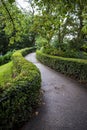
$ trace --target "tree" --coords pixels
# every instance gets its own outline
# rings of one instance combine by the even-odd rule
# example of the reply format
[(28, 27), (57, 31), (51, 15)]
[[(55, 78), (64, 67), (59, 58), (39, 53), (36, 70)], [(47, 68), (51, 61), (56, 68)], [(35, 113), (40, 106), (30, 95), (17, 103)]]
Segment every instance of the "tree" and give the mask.
[[(54, 27), (52, 29), (52, 34), (55, 35), (53, 36), (58, 35), (58, 43), (63, 43), (64, 38), (66, 38), (68, 36), (72, 37), (73, 39), (74, 37), (74, 41), (76, 45), (76, 48), (80, 48), (84, 42), (83, 41), (85, 37), (84, 33), (82, 31), (84, 20), (83, 15), (82, 15), (84, 11), (85, 8), (86, 10), (86, 6), (87, 2), (84, 0), (75, 0), (77, 1), (69, 0), (64, 1), (62, 0), (57, 1), (59, 0), (52, 1), (54, 0), (45, 1), (47, 0), (35, 0), (36, 5), (39, 6), (40, 12), (41, 12), (41, 16), (43, 19), (44, 21), (44, 17), (46, 14), (47, 22), (47, 26), (52, 27), (50, 26)], [(46, 28), (45, 24), (43, 23), (39, 28), (40, 32), (42, 30), (42, 32), (46, 32), (46, 36), (47, 32), (51, 32), (50, 28)], [(42, 23), (42, 20), (40, 23), (40, 19), (39, 21), (38, 24)], [(42, 27), (42, 25), (44, 29), (45, 28), (43, 31)], [(49, 20), (49, 15), (51, 16)], [(54, 18), (53, 19), (53, 20), (50, 19)], [(52, 38), (51, 36), (50, 38)]]
[[(8, 49), (6, 50), (11, 49), (18, 49), (26, 47), (32, 46), (34, 45), (33, 40), (34, 35), (31, 31), (30, 33), (30, 26), (32, 25), (32, 21), (31, 23), (32, 19), (31, 14), (25, 13), (20, 10), (15, 4), (16, 3), (12, 4), (8, 3), (9, 2), (4, 2), (6, 7), (9, 11), (9, 14), (7, 11), (4, 7), (2, 3), (0, 6), (1, 7), (0, 10), (1, 13), (0, 17), (2, 17), (2, 19), (1, 23), (4, 25), (2, 30), (2, 26), (0, 29), (0, 30), (3, 35), (3, 38), (5, 35), (8, 39), (7, 41), (7, 45)], [(12, 22), (13, 19), (14, 24)], [(13, 24), (14, 25), (14, 29), (13, 26)], [(11, 16), (11, 18), (9, 17)], [(3, 32), (4, 30), (4, 34)], [(3, 44), (2, 42), (1, 44)], [(10, 13), (10, 16), (9, 15)], [(5, 46), (6, 48), (6, 45)]]

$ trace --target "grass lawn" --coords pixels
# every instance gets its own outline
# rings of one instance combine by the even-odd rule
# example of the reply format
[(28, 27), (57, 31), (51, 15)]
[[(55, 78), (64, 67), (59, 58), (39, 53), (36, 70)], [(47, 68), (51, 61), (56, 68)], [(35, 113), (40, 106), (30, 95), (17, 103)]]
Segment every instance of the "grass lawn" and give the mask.
[(11, 80), (12, 74), (12, 68), (13, 64), (14, 63), (10, 62), (4, 65), (0, 66), (0, 87)]

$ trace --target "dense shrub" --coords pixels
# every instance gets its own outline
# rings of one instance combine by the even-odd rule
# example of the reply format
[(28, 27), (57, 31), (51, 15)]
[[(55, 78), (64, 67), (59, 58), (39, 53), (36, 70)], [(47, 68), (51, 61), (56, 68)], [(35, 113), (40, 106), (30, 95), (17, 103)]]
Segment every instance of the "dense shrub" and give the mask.
[(37, 49), (39, 49), (44, 46), (46, 46), (48, 42), (46, 38), (44, 38), (41, 36), (37, 36), (36, 39), (36, 43)]
[[(29, 50), (27, 49), (25, 50), (15, 52), (12, 56), (13, 66), (13, 78), (12, 82), (11, 82), (7, 84), (7, 89), (4, 90), (3, 93), (0, 94), (0, 129), (7, 129), (5, 130), (13, 129), (13, 125), (14, 127), (17, 124), (21, 124), (19, 123), (25, 121), (29, 118), (30, 118), (34, 108), (36, 108), (37, 105), (39, 100), (40, 90), (41, 82), (41, 78), (40, 73), (38, 69), (33, 63), (29, 62), (25, 59), (23, 57), (21, 53), (23, 53), (24, 56), (26, 52), (24, 52)], [(31, 53), (31, 50), (30, 51)]]
[(11, 55), (12, 57), (13, 52), (9, 52), (11, 51), (7, 52), (4, 56), (0, 56), (0, 65), (2, 65), (9, 62), (11, 59)]
[(85, 44), (79, 49), (87, 53), (87, 41), (86, 44)]
[(83, 59), (87, 59), (87, 53), (85, 52), (73, 50), (70, 50), (68, 47), (68, 49), (64, 51), (60, 49), (56, 49), (56, 48), (49, 46), (51, 47), (45, 48), (44, 46), (41, 50), (43, 53), (52, 55), (57, 56), (65, 57), (70, 58), (74, 58)]
[(37, 51), (37, 59), (41, 61), (41, 62), (54, 69), (57, 71), (61, 72), (70, 76), (72, 76), (80, 81), (85, 82), (87, 83), (87, 60), (80, 59), (68, 58), (61, 57), (48, 55), (40, 52), (41, 51)]
[(22, 49), (21, 52), (23, 56), (27, 55), (29, 53), (36, 51), (36, 46), (28, 48), (25, 49)]
[(63, 54), (62, 56), (61, 54), (61, 56), (69, 58), (74, 58), (83, 59), (87, 59), (87, 53), (85, 52), (72, 50), (66, 50)]
[(41, 52), (45, 53), (46, 54), (54, 55), (55, 56), (59, 56), (64, 55), (64, 52), (62, 50), (55, 48), (51, 46), (47, 46), (49, 47), (43, 47), (41, 48)]
[[(10, 51), (5, 54), (6, 55), (0, 56), (0, 65), (2, 65), (7, 63), (12, 60), (11, 59), (12, 54), (16, 51)], [(26, 51), (23, 51), (23, 56), (25, 56), (27, 54), (36, 50), (36, 47), (29, 47), (31, 48), (26, 48)], [(24, 50), (23, 48), (22, 50)]]

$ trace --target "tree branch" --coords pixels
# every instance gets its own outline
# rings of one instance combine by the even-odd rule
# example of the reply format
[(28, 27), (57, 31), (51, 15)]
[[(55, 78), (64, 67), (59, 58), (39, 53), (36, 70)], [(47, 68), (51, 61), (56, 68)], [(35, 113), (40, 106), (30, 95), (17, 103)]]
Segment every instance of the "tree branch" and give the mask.
[(15, 30), (15, 25), (12, 17), (4, 1), (2, 0), (1, 1), (1, 2), (5, 9), (8, 14), (13, 26), (13, 35), (15, 35), (16, 29)]

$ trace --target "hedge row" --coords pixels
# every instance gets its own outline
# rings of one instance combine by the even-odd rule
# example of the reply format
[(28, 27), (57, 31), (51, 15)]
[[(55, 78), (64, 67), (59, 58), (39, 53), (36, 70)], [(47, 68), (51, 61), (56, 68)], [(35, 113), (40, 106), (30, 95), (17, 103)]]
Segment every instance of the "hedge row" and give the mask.
[(50, 67), (59, 72), (61, 72), (65, 74), (73, 77), (77, 79), (81, 82), (83, 82), (87, 83), (87, 60), (77, 59), (71, 58), (67, 58), (55, 56), (48, 55), (43, 53), (39, 51), (36, 52), (37, 56), (36, 54), (38, 60), (42, 62), (44, 64)]
[[(13, 129), (14, 126), (16, 126), (16, 124), (20, 124), (21, 122), (25, 121), (30, 118), (34, 109), (37, 105), (39, 100), (40, 91), (41, 81), (41, 77), (40, 73), (38, 69), (33, 63), (29, 62), (24, 58), (23, 59), (22, 53), (24, 56), (27, 50), (28, 52), (28, 49), (24, 50), (15, 52), (12, 56), (13, 66), (13, 78), (12, 82), (7, 84), (7, 88), (0, 96), (0, 129), (2, 130), (7, 129), (5, 130)], [(31, 50), (30, 51), (31, 53)]]
[[(12, 54), (16, 51), (15, 50), (11, 52), (12, 51), (10, 51), (5, 54), (6, 55), (0, 56), (0, 65), (2, 65), (7, 63), (12, 60), (11, 59)], [(27, 54), (36, 50), (36, 47), (29, 47), (31, 48), (26, 48), (26, 51), (23, 51), (23, 54), (21, 55), (25, 56)], [(23, 49), (22, 48), (22, 50), (23, 50)]]
[(32, 47), (20, 50), (23, 56), (25, 56), (30, 53), (36, 51), (36, 46)]

